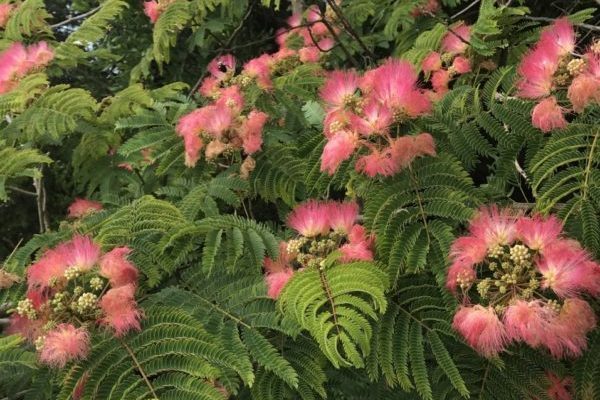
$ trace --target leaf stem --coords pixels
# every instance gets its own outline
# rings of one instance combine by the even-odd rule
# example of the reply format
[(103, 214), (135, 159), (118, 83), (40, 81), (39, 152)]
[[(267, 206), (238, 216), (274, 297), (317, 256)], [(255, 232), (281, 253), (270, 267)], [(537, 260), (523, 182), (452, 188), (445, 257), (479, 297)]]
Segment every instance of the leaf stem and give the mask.
[(146, 384), (150, 391), (153, 397), (153, 400), (157, 400), (159, 399), (152, 385), (143, 369), (140, 364), (137, 358), (130, 347), (129, 347), (125, 341), (121, 339), (120, 342), (122, 345), (126, 350), (132, 359), (137, 368)]

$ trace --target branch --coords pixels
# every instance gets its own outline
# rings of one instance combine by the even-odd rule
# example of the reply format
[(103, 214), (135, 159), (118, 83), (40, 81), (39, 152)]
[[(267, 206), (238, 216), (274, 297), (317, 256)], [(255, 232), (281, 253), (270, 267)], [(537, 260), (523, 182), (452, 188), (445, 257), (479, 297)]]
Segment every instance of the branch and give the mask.
[(37, 195), (37, 193), (32, 191), (25, 190), (14, 186), (8, 185), (7, 184), (7, 188), (12, 191), (23, 194), (29, 196), (36, 197)]
[(374, 54), (366, 45), (362, 40), (360, 36), (358, 35), (349, 22), (345, 17), (342, 12), (342, 11), (339, 7), (335, 2), (335, 0), (327, 0), (327, 2), (337, 16), (340, 20), (345, 29), (358, 43), (365, 53), (373, 60), (377, 59)]
[(99, 11), (102, 7), (102, 5), (100, 5), (84, 13), (67, 19), (61, 22), (51, 25), (50, 24), (50, 28), (54, 29), (59, 27), (81, 19), (83, 19), (94, 14)]
[(450, 17), (450, 20), (452, 20), (456, 18), (464, 13), (476, 5), (480, 2), (480, 0), (476, 0), (474, 1), (466, 7), (460, 11), (456, 13)]
[(142, 377), (150, 391), (154, 399), (158, 399), (158, 397), (155, 391), (146, 374), (142, 368), (137, 358), (131, 349), (124, 340), (121, 339), (120, 341), (122, 345), (126, 350), (134, 362), (135, 365)]
[[(594, 31), (599, 31), (600, 33), (600, 26), (593, 25), (584, 23), (573, 23), (572, 21), (572, 25), (586, 29)], [(525, 19), (533, 21), (555, 22), (557, 20), (553, 18), (543, 17), (524, 16)], [(599, 1), (600, 3), (600, 0), (596, 0)]]
[[(47, 229), (49, 225), (46, 204), (46, 192), (43, 183), (43, 178), (42, 177), (38, 178), (34, 178), (33, 184), (36, 190), (36, 198), (38, 216), (38, 220), (40, 229), (40, 233), (44, 233)], [(40, 175), (43, 169), (40, 168)]]

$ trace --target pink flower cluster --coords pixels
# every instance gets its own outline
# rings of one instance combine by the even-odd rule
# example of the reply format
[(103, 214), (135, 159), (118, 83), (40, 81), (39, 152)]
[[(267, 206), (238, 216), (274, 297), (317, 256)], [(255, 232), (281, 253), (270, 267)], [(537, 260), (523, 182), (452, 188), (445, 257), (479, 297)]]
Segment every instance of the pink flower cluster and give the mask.
[(98, 202), (86, 199), (76, 198), (74, 202), (68, 207), (68, 217), (70, 218), (77, 219), (98, 211), (101, 211), (103, 208), (102, 204)]
[(300, 235), (286, 242), (280, 242), (279, 259), (273, 260), (267, 257), (264, 262), (268, 295), (273, 298), (277, 298), (285, 285), (293, 275), (296, 269), (301, 270), (308, 268), (318, 268), (323, 260), (336, 250), (341, 253), (340, 261), (344, 263), (355, 261), (373, 261), (374, 236), (367, 234), (365, 228), (361, 225), (356, 223), (358, 216), (358, 205), (352, 202), (320, 201), (310, 200), (296, 207), (290, 214), (288, 218), (288, 225)]
[(269, 116), (263, 112), (253, 109), (247, 115), (241, 114), (244, 107), (244, 98), (238, 85), (234, 85), (221, 90), (218, 97), (214, 103), (195, 110), (179, 119), (176, 129), (177, 133), (184, 139), (185, 151), (185, 164), (190, 167), (194, 167), (200, 156), (199, 151), (204, 147), (206, 159), (211, 160), (226, 152), (242, 149), (247, 155), (251, 155), (260, 150), (262, 143), (262, 130)]
[(393, 136), (393, 126), (429, 113), (432, 105), (426, 93), (417, 86), (417, 74), (408, 62), (390, 59), (379, 67), (366, 72), (361, 76), (353, 71), (332, 71), (321, 89), (320, 95), (326, 106), (327, 113), (324, 122), (324, 133), (327, 139), (321, 159), (321, 170), (333, 175), (344, 160), (348, 160), (355, 152), (364, 153), (364, 149), (368, 153), (360, 155), (355, 165), (356, 170), (371, 177), (378, 175), (391, 176), (408, 166), (416, 157), (436, 154), (433, 138), (426, 132), (415, 136)]
[(174, 0), (151, 0), (149, 1), (145, 1), (143, 5), (144, 7), (144, 13), (148, 16), (150, 20), (154, 25), (160, 16)]
[(35, 344), (39, 352), (40, 361), (52, 367), (64, 367), (69, 361), (86, 358), (89, 348), (89, 331), (96, 323), (110, 328), (116, 336), (121, 336), (133, 329), (139, 330), (141, 313), (134, 298), (138, 277), (138, 269), (126, 259), (131, 250), (126, 247), (115, 248), (109, 252), (102, 254), (100, 247), (87, 236), (75, 236), (73, 239), (45, 252), (39, 260), (27, 269), (28, 290), (25, 299), (19, 302), (16, 310), (11, 317), (10, 333), (19, 333)]
[(538, 42), (523, 58), (518, 68), (519, 80), (517, 84), (518, 91), (517, 95), (521, 98), (539, 100), (532, 112), (532, 122), (534, 126), (546, 133), (556, 129), (564, 128), (568, 124), (564, 114), (570, 107), (560, 107), (554, 92), (568, 87), (567, 96), (574, 112), (582, 112), (588, 104), (600, 102), (600, 42), (596, 42), (582, 57), (575, 56), (576, 36), (572, 25), (565, 17), (557, 20), (549, 27), (543, 31)]
[(452, 28), (452, 31), (447, 33), (442, 40), (441, 48), (441, 52), (432, 51), (426, 56), (422, 62), (422, 69), (428, 78), (432, 85), (433, 91), (431, 94), (432, 99), (436, 100), (442, 98), (449, 90), (449, 84), (452, 79), (459, 75), (467, 73), (471, 71), (471, 61), (463, 55), (468, 48), (468, 42), (470, 38), (470, 27), (461, 22)]
[(596, 317), (590, 305), (583, 299), (583, 295), (600, 296), (600, 267), (578, 243), (562, 236), (562, 224), (556, 217), (524, 216), (493, 206), (488, 208), (482, 208), (470, 224), (469, 235), (456, 239), (451, 248), (452, 263), (447, 274), (447, 287), (460, 299), (462, 304), (455, 316), (453, 326), (475, 350), (487, 357), (494, 356), (501, 352), (512, 342), (523, 342), (534, 348), (547, 348), (554, 357), (578, 356), (587, 345), (586, 334), (596, 326)]
[(15, 6), (9, 3), (3, 3), (1, 4), (0, 5), (0, 28), (1, 28), (5, 27), (10, 17), (11, 12), (12, 12), (15, 7)]
[(413, 17), (424, 16), (428, 16), (435, 13), (439, 11), (440, 5), (438, 0), (422, 0), (420, 4), (416, 6), (410, 13)]
[(7, 48), (4, 52), (0, 53), (0, 94), (4, 94), (14, 89), (18, 84), (19, 80), (28, 74), (44, 67), (53, 59), (54, 54), (46, 42), (42, 41), (27, 47), (17, 41)]

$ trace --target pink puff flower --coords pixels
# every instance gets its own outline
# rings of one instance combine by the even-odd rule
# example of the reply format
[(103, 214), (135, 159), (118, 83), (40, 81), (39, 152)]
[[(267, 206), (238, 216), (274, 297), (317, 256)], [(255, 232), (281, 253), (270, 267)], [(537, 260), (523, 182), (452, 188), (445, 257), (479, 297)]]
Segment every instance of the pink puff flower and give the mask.
[(275, 272), (270, 272), (266, 274), (265, 280), (267, 287), (267, 295), (273, 299), (277, 299), (284, 287), (294, 274), (294, 270), (291, 268), (286, 268), (281, 271)]
[(202, 132), (203, 131), (218, 139), (230, 128), (233, 121), (233, 117), (231, 108), (223, 104), (219, 105), (212, 105), (206, 106), (200, 109), (201, 111), (198, 115), (198, 122)]
[(472, 261), (463, 257), (462, 259), (455, 260), (448, 270), (446, 278), (446, 285), (447, 289), (456, 294), (456, 289), (463, 284), (469, 287), (473, 283), (476, 278), (476, 273)]
[(44, 328), (47, 322), (45, 319), (41, 318), (30, 320), (29, 318), (13, 313), (9, 319), (9, 326), (2, 332), (8, 335), (17, 334), (21, 336), (31, 343), (34, 343), (37, 338), (43, 334)]
[(524, 56), (517, 70), (518, 74), (521, 78), (516, 84), (518, 90), (517, 95), (522, 98), (533, 99), (548, 96), (552, 90), (553, 80), (553, 76), (558, 69), (559, 59), (554, 49), (545, 47), (536, 47)]
[(88, 331), (83, 328), (77, 328), (71, 324), (62, 323), (48, 333), (45, 338), (43, 346), (39, 354), (40, 361), (45, 364), (51, 367), (64, 368), (69, 361), (76, 360), (81, 360), (85, 358), (89, 351), (90, 343)]
[(318, 42), (318, 47), (320, 51), (324, 51), (326, 52), (332, 50), (335, 45), (335, 41), (334, 39), (329, 37), (325, 37)]
[(566, 17), (558, 19), (548, 28), (544, 30), (541, 34), (538, 46), (544, 46), (555, 47), (558, 55), (563, 56), (571, 53), (575, 47), (575, 33), (572, 25)]
[(208, 76), (203, 79), (198, 91), (202, 96), (210, 98), (219, 97), (221, 89), (219, 80), (213, 76)]
[(471, 28), (464, 23), (465, 22), (461, 22), (453, 27), (452, 26), (452, 31), (448, 31), (442, 40), (441, 49), (444, 52), (454, 54), (460, 54), (465, 52), (468, 46), (468, 42), (470, 40)]
[(341, 246), (340, 251), (342, 255), (340, 261), (344, 263), (354, 261), (373, 261), (373, 251), (372, 249), (374, 241), (373, 237), (366, 234), (365, 228), (361, 225), (355, 224), (351, 229), (348, 235), (348, 243)]
[(238, 85), (232, 85), (220, 91), (219, 97), (215, 104), (217, 108), (229, 108), (233, 114), (239, 114), (244, 106), (244, 98)]
[(31, 69), (35, 69), (43, 67), (50, 63), (54, 57), (54, 52), (45, 41), (41, 41), (28, 47), (27, 52), (27, 60)]
[(330, 229), (328, 214), (329, 209), (326, 203), (310, 200), (297, 206), (290, 214), (288, 218), (288, 225), (303, 236), (308, 237), (314, 237), (319, 235), (328, 233)]
[(532, 122), (533, 126), (541, 130), (545, 133), (547, 133), (555, 129), (560, 129), (565, 128), (568, 124), (563, 114), (563, 109), (557, 104), (557, 100), (553, 95), (539, 102), (532, 110)]
[(127, 256), (131, 253), (131, 249), (127, 247), (118, 247), (105, 254), (100, 261), (100, 275), (108, 279), (112, 288), (114, 288), (130, 284), (136, 285), (139, 273), (137, 268), (132, 263), (127, 260)]
[(357, 146), (357, 138), (354, 133), (347, 131), (339, 131), (329, 138), (323, 150), (321, 158), (321, 164), (320, 171), (325, 172), (332, 176), (342, 162), (350, 158)]
[(544, 250), (543, 256), (536, 265), (543, 277), (542, 286), (545, 289), (551, 289), (560, 297), (569, 297), (585, 291), (588, 272), (589, 255), (582, 249), (576, 246), (576, 242), (562, 241), (555, 241), (551, 247)]
[(262, 132), (265, 124), (268, 118), (267, 114), (259, 111), (253, 110), (249, 114), (246, 120), (242, 124), (240, 131), (240, 135), (242, 139), (245, 153), (249, 154), (253, 154), (261, 148), (262, 144)]
[(273, 62), (272, 57), (268, 54), (264, 54), (249, 61), (243, 66), (243, 71), (246, 75), (255, 79), (258, 86), (263, 90), (267, 90), (272, 88), (271, 74), (271, 66)]
[(144, 12), (149, 18), (152, 23), (155, 23), (162, 12), (162, 9), (159, 4), (158, 1), (154, 0), (149, 0), (151, 1), (145, 1), (144, 4)]
[(223, 153), (228, 147), (225, 143), (221, 142), (218, 138), (214, 140), (210, 141), (205, 148), (205, 155), (208, 160), (211, 160), (217, 157)]
[(597, 319), (594, 311), (586, 301), (576, 298), (570, 298), (565, 300), (561, 310), (551, 326), (546, 339), (545, 345), (553, 356), (557, 358), (562, 358), (567, 356), (571, 356), (575, 357), (580, 356), (587, 347), (587, 334), (596, 327)]
[(350, 121), (352, 129), (365, 136), (369, 136), (373, 134), (379, 134), (387, 132), (393, 121), (393, 114), (386, 106), (376, 101), (370, 100), (363, 108), (362, 117), (354, 114), (350, 114)]
[(141, 329), (140, 323), (141, 313), (137, 306), (135, 299), (135, 287), (132, 283), (108, 290), (100, 300), (100, 306), (104, 314), (103, 318), (100, 321), (101, 324), (111, 327), (114, 331), (116, 336), (122, 336), (132, 329), (137, 330)]
[(86, 236), (77, 235), (70, 241), (64, 249), (69, 266), (76, 267), (83, 271), (88, 271), (95, 265), (98, 263), (100, 255), (100, 248), (90, 237)]
[(102, 210), (103, 208), (102, 204), (98, 202), (86, 199), (76, 198), (74, 202), (68, 207), (68, 218), (80, 218), (89, 214)]
[(507, 342), (507, 334), (505, 328), (492, 307), (484, 307), (480, 305), (476, 305), (471, 307), (461, 306), (455, 315), (453, 321), (453, 326), (464, 338), (467, 344), (485, 357), (492, 357), (503, 351)]
[(359, 208), (357, 202), (347, 202), (343, 203), (335, 202), (330, 202), (328, 205), (328, 209), (329, 223), (332, 230), (338, 232), (348, 234), (351, 230), (358, 216)]
[(450, 79), (450, 75), (449, 71), (440, 69), (440, 70), (434, 72), (431, 77), (431, 82), (433, 89), (436, 93), (445, 94), (449, 89), (448, 87)]
[(516, 225), (518, 238), (530, 249), (543, 251), (545, 249), (549, 248), (558, 238), (562, 231), (562, 222), (554, 216), (550, 216), (545, 218), (539, 215), (536, 215), (532, 217), (520, 217), (517, 221)]
[(224, 54), (226, 55), (221, 55), (212, 60), (208, 65), (207, 68), (211, 75), (220, 80), (222, 80), (231, 72), (235, 71), (236, 65), (236, 61), (234, 56), (230, 54)]
[(472, 263), (481, 263), (485, 258), (488, 250), (486, 241), (483, 238), (474, 236), (463, 236), (456, 239), (451, 246), (450, 255), (455, 260), (466, 260)]
[(320, 57), (320, 50), (315, 46), (307, 46), (302, 48), (298, 51), (299, 57), (301, 62), (306, 63), (315, 63), (319, 61)]
[(377, 175), (386, 176), (391, 176), (398, 172), (398, 166), (394, 159), (390, 148), (388, 147), (381, 151), (373, 149), (370, 154), (361, 156), (358, 159), (355, 165), (355, 170), (364, 174), (372, 178)]
[(373, 80), (373, 96), (395, 112), (404, 114), (410, 118), (415, 118), (431, 111), (431, 103), (428, 97), (416, 87), (418, 77), (412, 66), (409, 62), (391, 59), (377, 69), (378, 71)]
[(327, 138), (331, 138), (335, 134), (348, 128), (355, 128), (351, 124), (352, 116), (353, 114), (349, 111), (341, 109), (337, 109), (329, 112), (326, 115), (323, 123), (324, 127), (324, 134)]
[(569, 86), (567, 96), (573, 107), (574, 111), (579, 113), (583, 111), (587, 105), (593, 102), (600, 102), (600, 77), (595, 77), (590, 74), (583, 73), (575, 77)]
[(373, 69), (365, 71), (361, 78), (359, 80), (359, 87), (362, 93), (366, 95), (366, 94), (370, 94), (375, 84), (376, 79), (380, 76), (380, 72), (382, 67), (381, 65), (380, 67)]
[(17, 79), (25, 75), (29, 71), (30, 66), (27, 60), (28, 54), (24, 46), (20, 43), (16, 42), (9, 46), (5, 51), (0, 54), (0, 94), (3, 94), (13, 89), (18, 84)]
[(332, 71), (329, 75), (320, 91), (320, 96), (327, 104), (331, 108), (343, 108), (346, 104), (353, 96), (358, 87), (359, 77), (354, 71)]
[(472, 235), (483, 240), (488, 248), (498, 245), (504, 245), (511, 244), (514, 240), (517, 234), (516, 221), (517, 217), (511, 213), (509, 209), (499, 210), (495, 204), (489, 207), (482, 207), (475, 218), (471, 222), (469, 228)]
[(422, 62), (422, 66), (423, 72), (428, 73), (437, 71), (442, 68), (442, 63), (440, 54), (438, 52), (432, 51), (424, 58)]
[(571, 393), (571, 387), (573, 384), (573, 378), (569, 377), (562, 378), (550, 372), (546, 372), (546, 376), (550, 383), (550, 385), (547, 390), (547, 393), (550, 399), (555, 400), (573, 400)]
[(421, 3), (413, 8), (410, 13), (412, 17), (417, 17), (421, 15), (429, 15), (438, 11), (440, 7), (438, 0), (422, 0)]
[(10, 17), (10, 14), (13, 9), (14, 8), (12, 4), (7, 3), (3, 3), (1, 4), (0, 5), (0, 27), (5, 27), (7, 22)]
[(432, 156), (436, 155), (435, 143), (433, 137), (428, 133), (423, 133), (413, 136), (401, 136), (392, 141), (391, 146), (391, 153), (393, 161), (396, 166), (397, 171), (410, 165), (415, 158), (427, 155)]
[(521, 340), (530, 346), (535, 348), (545, 343), (550, 327), (554, 320), (556, 314), (554, 311), (539, 300), (529, 301), (517, 300), (507, 308), (504, 314), (504, 321), (507, 333), (509, 339), (517, 341)]
[(66, 270), (69, 266), (67, 256), (67, 252), (65, 251), (66, 245), (63, 244), (54, 249), (47, 250), (37, 262), (28, 267), (26, 274), (29, 287), (31, 288), (36, 287), (43, 289), (51, 286), (54, 281), (63, 277)]
[(463, 74), (467, 73), (471, 71), (471, 65), (470, 60), (464, 57), (460, 56), (459, 56), (455, 58), (453, 62), (452, 67), (458, 74)]
[(185, 157), (184, 163), (188, 167), (194, 167), (198, 160), (200, 155), (200, 151), (203, 147), (203, 143), (200, 138), (197, 134), (191, 134), (189, 133), (183, 136), (184, 141)]

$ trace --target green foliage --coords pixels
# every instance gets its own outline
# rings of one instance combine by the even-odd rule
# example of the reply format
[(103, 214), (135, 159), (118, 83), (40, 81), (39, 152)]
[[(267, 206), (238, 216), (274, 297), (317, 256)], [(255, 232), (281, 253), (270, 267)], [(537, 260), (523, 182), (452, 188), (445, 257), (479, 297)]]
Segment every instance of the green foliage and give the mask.
[(40, 178), (41, 172), (39, 166), (50, 163), (51, 159), (46, 156), (41, 154), (36, 149), (19, 149), (6, 145), (6, 141), (0, 141), (0, 201), (5, 201), (9, 198), (6, 192), (6, 185), (9, 179), (23, 177)]

